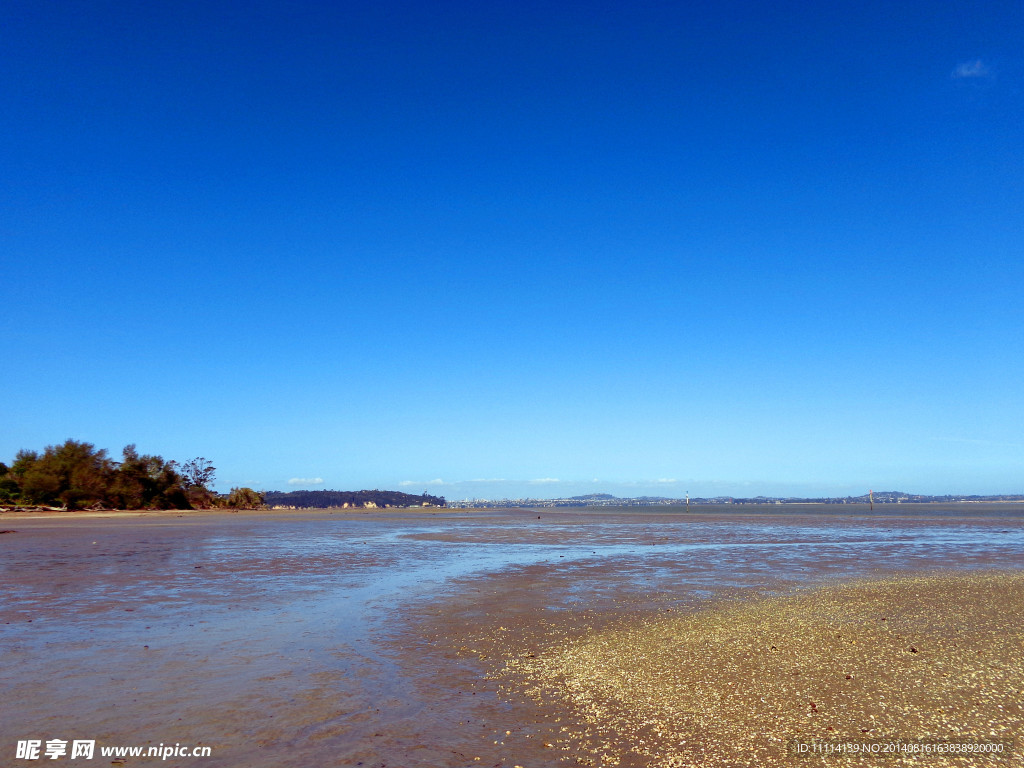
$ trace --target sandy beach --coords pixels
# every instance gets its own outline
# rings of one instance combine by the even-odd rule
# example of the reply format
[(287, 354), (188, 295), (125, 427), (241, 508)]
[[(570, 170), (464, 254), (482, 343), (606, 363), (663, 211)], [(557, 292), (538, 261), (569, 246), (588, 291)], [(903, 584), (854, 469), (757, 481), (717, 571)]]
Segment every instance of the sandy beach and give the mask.
[[(212, 747), (208, 758), (127, 757), (118, 765), (300, 766), (540, 766), (563, 765), (686, 766), (857, 763), (855, 757), (797, 757), (789, 751), (793, 739), (871, 739), (1011, 741), (1021, 733), (1022, 648), (1024, 519), (1010, 510), (961, 517), (944, 510), (910, 516), (740, 515), (586, 511), (195, 513), (2, 516), (0, 573), (6, 588), (0, 623), (5, 698), (0, 704), (0, 754), (11, 763), (19, 739), (96, 739), (97, 745), (202, 744)], [(927, 765), (1020, 765), (1020, 753), (992, 757), (927, 756)]]

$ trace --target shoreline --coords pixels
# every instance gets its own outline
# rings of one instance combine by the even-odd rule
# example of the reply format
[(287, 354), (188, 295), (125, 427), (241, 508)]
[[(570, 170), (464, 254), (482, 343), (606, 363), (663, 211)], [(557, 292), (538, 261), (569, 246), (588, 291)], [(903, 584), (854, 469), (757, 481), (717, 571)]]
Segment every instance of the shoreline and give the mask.
[(449, 517), (453, 518), (538, 515), (543, 516), (647, 517), (722, 518), (761, 518), (774, 516), (802, 519), (817, 516), (830, 519), (927, 518), (954, 518), (959, 513), (970, 519), (1024, 519), (1024, 502), (984, 502), (964, 501), (905, 504), (876, 504), (872, 511), (867, 504), (824, 504), (797, 502), (784, 504), (694, 505), (690, 507), (663, 505), (638, 506), (552, 507), (386, 507), (353, 508), (333, 507), (241, 509), (231, 508), (148, 510), (77, 510), (0, 508), (0, 519), (42, 519), (65, 520), (114, 518), (162, 518), (195, 517), (226, 518), (233, 516), (270, 517), (284, 519), (298, 519), (328, 515), (358, 519), (368, 516), (396, 517), (409, 516), (417, 519), (427, 516)]

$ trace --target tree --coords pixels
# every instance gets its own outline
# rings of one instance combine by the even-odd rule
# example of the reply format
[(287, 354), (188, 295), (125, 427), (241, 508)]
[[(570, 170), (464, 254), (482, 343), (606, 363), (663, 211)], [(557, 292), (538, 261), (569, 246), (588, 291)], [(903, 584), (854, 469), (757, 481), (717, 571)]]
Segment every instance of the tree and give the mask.
[(124, 447), (120, 463), (111, 460), (104, 449), (96, 449), (92, 444), (69, 439), (59, 446), (47, 446), (43, 452), (20, 450), (11, 466), (0, 462), (0, 503), (63, 505), (71, 510), (96, 504), (123, 509), (187, 509), (193, 506), (216, 507), (219, 498), (212, 490), (216, 470), (211, 463), (201, 456), (179, 467), (174, 461), (165, 461), (161, 456), (140, 454), (134, 444)]
[(41, 456), (25, 451), (19, 452), (14, 467), (23, 499), (31, 503), (46, 504), (60, 503), (69, 509), (77, 509), (87, 505), (104, 501), (113, 466), (104, 449), (97, 450), (92, 444), (70, 440), (59, 446), (48, 446)]
[(198, 457), (181, 465), (177, 468), (184, 480), (185, 491), (189, 502), (196, 507), (210, 507), (214, 505), (215, 499), (211, 486), (214, 482), (216, 469), (205, 457)]
[(20, 488), (25, 475), (32, 466), (39, 460), (39, 456), (37, 452), (23, 449), (16, 454), (15, 460), (9, 469), (10, 474), (14, 477)]
[(175, 469), (175, 462), (165, 462), (159, 455), (139, 455), (134, 443), (123, 448), (123, 460), (114, 472), (108, 494), (109, 502), (115, 507), (125, 509), (185, 509), (190, 508), (184, 486), (184, 480)]
[(9, 500), (17, 502), (25, 500), (23, 489), (25, 476), (40, 458), (37, 452), (23, 449), (16, 454), (14, 463), (8, 468), (7, 475), (4, 481)]
[(198, 457), (180, 465), (180, 473), (189, 487), (196, 486), (207, 490), (211, 490), (210, 486), (214, 482), (216, 469), (208, 460), (203, 457)]
[(8, 502), (15, 501), (19, 495), (19, 487), (14, 475), (11, 472), (9, 467), (0, 461), (0, 502)]
[(240, 509), (260, 509), (264, 504), (264, 495), (248, 487), (232, 488), (226, 500), (226, 506), (231, 508)]

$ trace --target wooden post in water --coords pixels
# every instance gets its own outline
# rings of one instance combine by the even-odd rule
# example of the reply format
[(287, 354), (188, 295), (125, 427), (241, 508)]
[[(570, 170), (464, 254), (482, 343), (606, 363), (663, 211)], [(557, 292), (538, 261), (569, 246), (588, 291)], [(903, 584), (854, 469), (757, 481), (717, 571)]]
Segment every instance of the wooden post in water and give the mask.
[(869, 490), (870, 511), (873, 511), (873, 491)]

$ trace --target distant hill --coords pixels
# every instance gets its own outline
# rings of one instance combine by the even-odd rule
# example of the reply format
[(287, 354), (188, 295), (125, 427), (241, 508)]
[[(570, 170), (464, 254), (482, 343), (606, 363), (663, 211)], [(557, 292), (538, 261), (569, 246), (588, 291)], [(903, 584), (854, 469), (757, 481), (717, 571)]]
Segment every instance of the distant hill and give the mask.
[(367, 490), (355, 491), (315, 490), (299, 490), (287, 492), (275, 491), (266, 492), (264, 496), (265, 504), (270, 507), (301, 508), (347, 508), (421, 507), (425, 506), (438, 507), (446, 507), (446, 500), (442, 497), (408, 494), (396, 491)]

